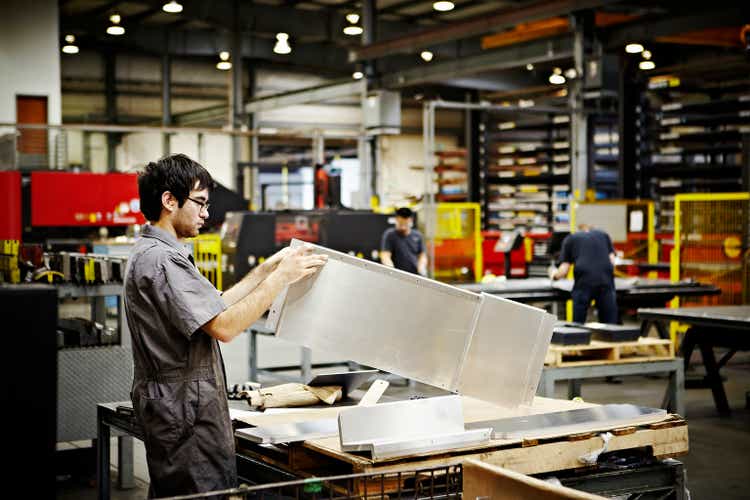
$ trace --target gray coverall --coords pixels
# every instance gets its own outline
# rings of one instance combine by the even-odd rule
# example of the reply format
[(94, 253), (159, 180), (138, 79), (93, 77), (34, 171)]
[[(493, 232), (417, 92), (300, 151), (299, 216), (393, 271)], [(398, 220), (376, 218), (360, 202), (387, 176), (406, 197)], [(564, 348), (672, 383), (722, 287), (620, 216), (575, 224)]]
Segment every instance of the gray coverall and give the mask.
[(235, 487), (237, 481), (233, 434), (229, 415), (222, 358), (217, 341), (201, 330), (201, 326), (226, 309), (225, 303), (213, 285), (199, 273), (187, 249), (173, 235), (147, 224), (135, 245), (129, 261), (125, 279), (125, 311), (132, 338), (134, 374), (131, 396), (136, 417), (143, 429), (151, 482), (149, 496), (169, 496), (217, 490)]

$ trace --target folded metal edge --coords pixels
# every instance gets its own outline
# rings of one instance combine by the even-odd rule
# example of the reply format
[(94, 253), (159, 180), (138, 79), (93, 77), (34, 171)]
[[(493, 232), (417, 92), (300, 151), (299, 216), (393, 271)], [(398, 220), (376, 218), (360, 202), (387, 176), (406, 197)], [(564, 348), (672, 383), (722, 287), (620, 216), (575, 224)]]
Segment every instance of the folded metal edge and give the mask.
[(380, 440), (369, 443), (353, 443), (342, 451), (369, 451), (373, 460), (387, 459), (422, 453), (463, 448), (485, 444), (491, 440), (492, 428), (483, 429), (475, 429), (453, 434), (441, 434), (409, 440), (398, 441), (392, 440)]

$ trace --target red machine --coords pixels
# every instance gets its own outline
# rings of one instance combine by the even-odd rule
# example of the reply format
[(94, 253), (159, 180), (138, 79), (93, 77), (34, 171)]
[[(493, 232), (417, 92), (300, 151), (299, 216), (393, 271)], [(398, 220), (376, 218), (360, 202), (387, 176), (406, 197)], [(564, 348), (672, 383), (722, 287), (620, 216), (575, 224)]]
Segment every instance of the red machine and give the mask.
[(112, 173), (105, 174), (39, 171), (31, 173), (31, 226), (122, 226), (134, 224), (142, 224), (146, 221), (140, 211), (140, 206), (136, 174)]
[(22, 205), (21, 174), (17, 171), (5, 171), (0, 173), (0, 193), (4, 193), (0, 198), (0, 210), (2, 210), (2, 219), (0, 219), (0, 240), (21, 240), (22, 232)]

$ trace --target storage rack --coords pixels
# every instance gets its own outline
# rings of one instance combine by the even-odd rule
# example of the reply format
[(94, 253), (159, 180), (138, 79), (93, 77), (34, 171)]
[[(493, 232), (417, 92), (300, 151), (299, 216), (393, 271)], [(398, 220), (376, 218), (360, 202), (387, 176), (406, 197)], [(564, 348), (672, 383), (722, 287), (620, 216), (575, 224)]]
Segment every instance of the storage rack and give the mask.
[(467, 151), (464, 149), (457, 149), (453, 150), (437, 151), (435, 153), (437, 163), (434, 168), (436, 175), (436, 180), (438, 187), (436, 195), (436, 201), (441, 202), (466, 202), (468, 199), (468, 184)]
[(483, 193), (483, 229), (511, 230), (522, 227), (529, 233), (548, 233), (568, 230), (567, 208), (570, 189), (570, 115), (564, 112), (530, 116), (517, 113), (518, 119), (513, 120), (504, 115), (486, 112), (482, 117), (480, 144), (480, 167), (485, 186)]
[(658, 80), (649, 82), (638, 121), (639, 126), (636, 137), (637, 159), (644, 171), (641, 197), (654, 199), (659, 232), (672, 231), (674, 226), (674, 196), (678, 193), (703, 192), (731, 192), (743, 190), (743, 168), (747, 168), (747, 142), (745, 138), (750, 134), (750, 83), (738, 86), (714, 87), (684, 89), (677, 81), (673, 83)]

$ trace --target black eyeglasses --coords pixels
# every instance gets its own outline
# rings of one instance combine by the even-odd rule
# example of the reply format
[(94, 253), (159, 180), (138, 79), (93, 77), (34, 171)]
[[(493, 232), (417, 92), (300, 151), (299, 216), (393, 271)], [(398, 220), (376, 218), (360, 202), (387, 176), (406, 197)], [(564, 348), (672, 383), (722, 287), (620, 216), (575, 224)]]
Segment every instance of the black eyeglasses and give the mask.
[(201, 207), (201, 210), (205, 209), (207, 212), (210, 206), (210, 203), (206, 201), (206, 202), (188, 197), (187, 199), (197, 204)]

